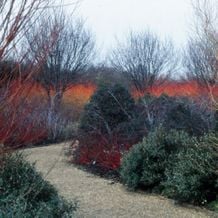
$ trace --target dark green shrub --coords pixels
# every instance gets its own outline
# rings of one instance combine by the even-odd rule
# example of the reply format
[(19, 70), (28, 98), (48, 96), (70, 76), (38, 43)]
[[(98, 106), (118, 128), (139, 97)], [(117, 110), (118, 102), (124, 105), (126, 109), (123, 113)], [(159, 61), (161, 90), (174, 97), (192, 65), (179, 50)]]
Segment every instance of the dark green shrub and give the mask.
[(214, 201), (210, 206), (216, 208), (216, 201), (218, 198), (218, 156), (217, 137), (213, 134), (208, 135), (198, 139), (194, 137), (191, 137), (186, 133), (179, 131), (171, 130), (167, 132), (160, 128), (149, 134), (141, 143), (140, 143), (132, 147), (129, 152), (123, 157), (120, 174), (123, 181), (129, 188), (134, 189), (139, 187), (151, 191), (158, 192), (182, 202), (187, 202), (195, 204), (205, 204)]
[(182, 150), (176, 155), (170, 167), (165, 171), (166, 179), (164, 185), (165, 189), (164, 194), (177, 200), (183, 202), (187, 202), (199, 204), (206, 204), (211, 201), (215, 200), (218, 192), (218, 188), (216, 182), (217, 178), (218, 178), (215, 172), (216, 170), (216, 161), (213, 154), (209, 149), (200, 145), (196, 145), (196, 146)]
[(187, 98), (176, 98), (174, 103), (170, 106), (166, 114), (166, 120), (164, 121), (164, 125), (166, 129), (174, 129), (181, 130), (185, 131), (191, 135), (197, 136), (201, 136), (210, 131), (214, 129), (215, 126), (214, 117), (213, 111), (212, 111), (204, 105), (201, 105)]
[(114, 129), (114, 134), (119, 136), (118, 140), (121, 139), (120, 142), (120, 144), (124, 143), (127, 144), (132, 145), (142, 140), (145, 135), (147, 135), (147, 131), (146, 126), (144, 120), (139, 117), (135, 117), (127, 122), (122, 122), (122, 123), (118, 125), (116, 129)]
[(143, 146), (144, 140), (142, 143), (135, 145), (131, 148), (129, 152), (125, 154), (122, 160), (121, 165), (120, 174), (123, 181), (129, 188), (134, 189), (138, 187), (141, 183), (142, 173), (143, 173), (144, 157), (145, 156)]
[(209, 209), (214, 211), (218, 213), (218, 200), (214, 200), (216, 201), (212, 201), (208, 206)]
[(72, 217), (72, 214), (76, 207), (72, 204), (67, 202), (59, 196), (55, 188), (48, 182), (44, 180), (40, 174), (36, 172), (34, 166), (25, 161), (22, 155), (17, 153), (13, 155), (7, 155), (1, 156), (0, 179), (0, 217), (14, 217), (18, 218), (27, 217)]
[(90, 101), (86, 106), (80, 123), (80, 130), (87, 132), (90, 132), (98, 130), (102, 133), (106, 133), (110, 130), (117, 127), (120, 123), (129, 121), (134, 114), (135, 104), (133, 99), (128, 91), (123, 87), (119, 85), (109, 86), (102, 84), (96, 92), (92, 97)]
[(175, 129), (179, 131), (184, 131), (194, 136), (201, 136), (210, 131), (215, 129), (215, 125), (214, 112), (207, 106), (209, 102), (204, 102), (204, 104), (192, 100), (188, 98), (182, 97), (170, 97), (166, 95), (162, 95), (159, 97), (150, 96), (146, 96), (138, 102), (138, 106), (142, 114), (143, 119), (146, 121), (147, 127), (149, 130), (153, 130), (159, 126), (160, 124), (167, 130), (171, 129)]
[(206, 148), (210, 149), (210, 150), (214, 155), (217, 161), (216, 160), (217, 164), (217, 167), (216, 165), (217, 171), (218, 173), (218, 138), (217, 131), (216, 133), (212, 133), (208, 134), (203, 137), (202, 138), (201, 142), (202, 146), (204, 146)]
[(165, 180), (165, 170), (168, 166), (169, 162), (172, 158), (172, 154), (176, 153), (185, 147), (191, 145), (195, 142), (196, 138), (190, 138), (187, 133), (182, 132), (178, 132), (174, 130), (167, 132), (162, 128), (158, 128), (153, 132), (150, 133), (147, 138), (144, 138), (143, 142), (136, 145), (125, 155), (122, 161), (121, 169), (120, 173), (124, 183), (129, 187), (134, 189), (138, 187), (142, 186), (147, 189), (151, 189), (159, 186), (161, 182)]
[(146, 129), (142, 119), (136, 116), (135, 109), (135, 103), (129, 92), (123, 87), (119, 85), (107, 86), (105, 85), (100, 87), (92, 97), (90, 101), (86, 106), (80, 124), (78, 134), (79, 132), (79, 138), (80, 144), (75, 154), (74, 162), (80, 164), (91, 164), (105, 168), (116, 170), (120, 165), (121, 154), (134, 144), (140, 141), (146, 133)]

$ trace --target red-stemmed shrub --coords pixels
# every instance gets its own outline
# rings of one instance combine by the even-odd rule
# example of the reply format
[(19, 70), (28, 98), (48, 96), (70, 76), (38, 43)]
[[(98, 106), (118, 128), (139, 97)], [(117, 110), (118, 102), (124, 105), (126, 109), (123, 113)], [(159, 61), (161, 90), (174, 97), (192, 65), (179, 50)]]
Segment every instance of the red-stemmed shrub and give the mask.
[[(109, 142), (109, 141), (103, 139), (103, 137), (96, 136), (92, 135), (91, 137), (86, 136), (86, 140), (91, 140), (86, 142), (82, 140), (82, 143), (76, 151), (74, 155), (74, 162), (78, 164), (85, 165), (91, 165), (103, 168), (109, 170), (115, 170), (119, 168), (122, 155), (122, 153), (130, 148), (130, 145), (126, 144), (119, 144), (116, 137), (113, 138), (113, 141)], [(90, 143), (92, 139), (94, 143)], [(94, 136), (95, 137), (94, 141), (93, 140)]]
[(21, 96), (17, 96), (10, 101), (5, 100), (5, 106), (1, 109), (0, 118), (0, 143), (8, 147), (18, 147), (38, 143), (47, 138), (48, 130), (46, 126), (46, 121), (43, 116), (42, 110), (39, 107), (39, 102), (32, 103), (32, 101), (28, 101), (28, 98), (22, 98)]

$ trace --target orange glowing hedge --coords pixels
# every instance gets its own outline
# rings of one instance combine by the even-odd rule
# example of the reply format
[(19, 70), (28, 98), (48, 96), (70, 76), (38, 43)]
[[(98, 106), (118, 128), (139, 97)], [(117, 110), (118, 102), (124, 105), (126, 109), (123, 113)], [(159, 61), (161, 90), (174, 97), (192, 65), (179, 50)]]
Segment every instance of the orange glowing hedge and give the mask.
[[(159, 96), (164, 93), (170, 96), (179, 96), (196, 97), (200, 95), (204, 95), (208, 94), (206, 88), (199, 87), (199, 85), (194, 81), (181, 82), (177, 81), (169, 81), (159, 86), (155, 86), (149, 91), (151, 94), (155, 96)], [(63, 101), (66, 103), (76, 106), (81, 109), (88, 102), (90, 98), (96, 90), (97, 86), (95, 84), (91, 83), (83, 83), (85, 84), (79, 83), (81, 84), (77, 84), (73, 85), (65, 92)], [(46, 94), (42, 87), (38, 84), (31, 84), (31, 91), (29, 92), (29, 96), (36, 97), (42, 97), (46, 98)], [(132, 94), (135, 99), (144, 95), (144, 93), (140, 93), (134, 90), (132, 90)], [(213, 89), (213, 94), (218, 97), (218, 87), (217, 87)]]
[[(25, 132), (25, 136), (17, 135), (21, 144), (25, 144), (25, 141), (31, 142), (33, 137), (34, 138), (33, 142), (46, 136), (46, 131), (38, 132), (34, 127), (34, 121), (28, 123), (28, 127), (23, 126), (22, 119), (25, 120), (25, 114), (28, 114), (29, 117), (32, 112), (33, 108), (29, 108), (27, 113), (24, 109), (21, 115), (16, 116), (16, 107), (14, 107), (14, 111), (9, 111), (8, 114), (13, 114), (13, 118), (12, 122), (9, 122), (8, 118), (1, 114), (0, 121), (0, 143), (3, 143), (5, 141), (10, 141), (11, 137), (8, 135), (10, 128), (17, 129), (13, 135), (13, 138), (16, 132)], [(199, 87), (197, 83), (193, 81), (185, 82), (170, 81), (160, 86), (154, 86), (150, 91), (150, 93), (156, 96), (159, 96), (164, 93), (170, 96), (183, 96), (194, 97), (207, 94), (207, 90), (201, 87)], [(97, 86), (92, 83), (81, 83), (73, 85), (68, 89), (64, 95), (63, 102), (69, 104), (74, 109), (78, 110), (78, 117), (83, 109), (84, 105), (88, 102), (90, 98), (96, 90)], [(20, 84), (15, 81), (11, 86), (8, 100), (13, 99), (17, 100), (21, 97), (25, 98), (30, 104), (33, 99), (39, 99), (38, 104), (46, 103), (46, 93), (42, 87), (38, 84), (28, 83)], [(132, 95), (137, 98), (143, 95), (136, 91), (132, 91)], [(218, 87), (213, 88), (213, 94), (218, 97)], [(19, 105), (19, 103), (11, 102), (16, 105)], [(22, 85), (22, 89), (18, 86)], [(75, 110), (72, 112), (75, 113)], [(36, 102), (35, 100), (32, 102)]]

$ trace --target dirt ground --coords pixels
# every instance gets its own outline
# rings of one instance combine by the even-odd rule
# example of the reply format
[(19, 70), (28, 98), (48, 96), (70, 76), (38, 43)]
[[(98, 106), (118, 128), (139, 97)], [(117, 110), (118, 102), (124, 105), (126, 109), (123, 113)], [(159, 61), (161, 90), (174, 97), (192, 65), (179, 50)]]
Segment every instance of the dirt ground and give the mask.
[(69, 200), (77, 199), (79, 207), (75, 217), (84, 218), (143, 218), (195, 218), (218, 217), (218, 216), (208, 210), (192, 207), (182, 207), (174, 204), (173, 201), (159, 196), (150, 195), (143, 193), (128, 192), (122, 184), (116, 183), (114, 185), (112, 181), (101, 178), (78, 169), (71, 164), (67, 163), (64, 153), (64, 148), (66, 148), (66, 144), (57, 144), (45, 147), (41, 147), (28, 149), (24, 150), (28, 155), (27, 157), (29, 161), (36, 162), (36, 166), (39, 171), (43, 173), (44, 177), (54, 185), (56, 186), (62, 196)]

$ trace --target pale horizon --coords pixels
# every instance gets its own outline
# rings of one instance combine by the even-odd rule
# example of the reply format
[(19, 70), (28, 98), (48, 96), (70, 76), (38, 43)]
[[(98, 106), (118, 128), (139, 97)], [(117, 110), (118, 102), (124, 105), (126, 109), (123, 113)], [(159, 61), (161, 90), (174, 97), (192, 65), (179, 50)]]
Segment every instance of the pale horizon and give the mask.
[[(76, 14), (84, 19), (88, 28), (93, 32), (96, 38), (97, 45), (103, 55), (107, 54), (110, 50), (116, 46), (116, 40), (122, 41), (130, 30), (133, 31), (143, 31), (148, 29), (153, 32), (157, 33), (161, 38), (168, 38), (172, 40), (177, 48), (180, 48), (184, 46), (187, 40), (190, 31), (192, 12), (190, 0), (151, 0), (82, 0), (76, 10)], [(67, 6), (67, 10), (71, 12), (75, 6)], [(73, 2), (68, 0), (67, 3)]]

